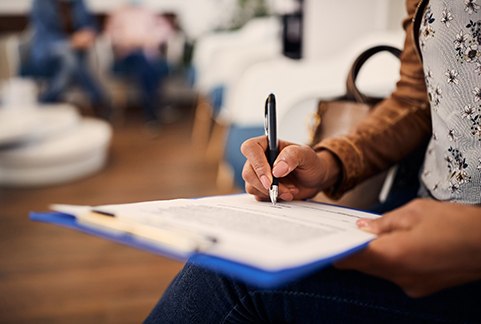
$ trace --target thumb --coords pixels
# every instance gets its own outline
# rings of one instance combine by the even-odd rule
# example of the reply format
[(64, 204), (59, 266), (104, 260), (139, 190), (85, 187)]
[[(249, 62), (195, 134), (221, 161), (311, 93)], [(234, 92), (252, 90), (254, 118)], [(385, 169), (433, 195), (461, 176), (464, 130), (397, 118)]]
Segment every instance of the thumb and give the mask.
[(278, 157), (274, 163), (272, 172), (274, 176), (279, 178), (287, 176), (290, 173), (297, 168), (302, 169), (306, 168), (311, 169), (318, 161), (317, 157), (310, 147), (303, 145), (291, 144), (282, 149)]
[(415, 217), (411, 214), (405, 212), (403, 208), (395, 210), (380, 217), (375, 219), (368, 219), (362, 218), (357, 221), (356, 224), (360, 229), (374, 234), (385, 234), (397, 231), (407, 230), (411, 229), (415, 222)]

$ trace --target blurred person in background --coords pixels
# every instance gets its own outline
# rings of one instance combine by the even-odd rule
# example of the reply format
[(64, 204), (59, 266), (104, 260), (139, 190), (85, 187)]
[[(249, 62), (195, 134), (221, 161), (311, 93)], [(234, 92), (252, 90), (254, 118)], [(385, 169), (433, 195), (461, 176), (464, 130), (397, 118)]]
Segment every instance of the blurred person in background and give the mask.
[(475, 0), (443, 1), (439, 0), (406, 0), (408, 16), (403, 23), (406, 33), (405, 43), (401, 58), (400, 79), (392, 95), (381, 102), (353, 133), (346, 136), (325, 139), (313, 147), (280, 141), (280, 152), (271, 170), (266, 157), (267, 140), (264, 136), (247, 140), (240, 148), (247, 159), (243, 172), (247, 191), (260, 200), (268, 200), (273, 175), (280, 180), (279, 196), (282, 201), (309, 199), (322, 190), (335, 199), (367, 178), (400, 161), (425, 143), (429, 142), (420, 174), (421, 182), (418, 198), (373, 220), (360, 219), (356, 222), (359, 228), (377, 235), (368, 247), (325, 269), (276, 289), (264, 289), (244, 284), (189, 262), (174, 280), (148, 318), (145, 323), (389, 323), (479, 323), (481, 319), (479, 300), (481, 292), (481, 5)]
[(131, 79), (140, 87), (142, 98), (141, 104), (144, 110), (144, 115), (147, 126), (155, 128), (160, 126), (162, 114), (160, 104), (160, 87), (170, 71), (166, 57), (167, 44), (170, 38), (174, 36), (176, 31), (170, 20), (143, 5), (141, 0), (132, 0), (127, 4), (114, 11), (107, 20), (105, 31), (106, 35), (110, 38), (114, 53), (113, 73)]
[(30, 46), (28, 67), (24, 74), (48, 76), (48, 84), (46, 90), (40, 95), (40, 101), (45, 103), (60, 102), (68, 88), (73, 82), (85, 90), (96, 114), (104, 118), (109, 118), (111, 111), (108, 99), (100, 85), (91, 73), (88, 64), (88, 51), (94, 44), (97, 35), (95, 19), (86, 6), (83, 0), (34, 0), (31, 12), (31, 25), (33, 29), (33, 36)]

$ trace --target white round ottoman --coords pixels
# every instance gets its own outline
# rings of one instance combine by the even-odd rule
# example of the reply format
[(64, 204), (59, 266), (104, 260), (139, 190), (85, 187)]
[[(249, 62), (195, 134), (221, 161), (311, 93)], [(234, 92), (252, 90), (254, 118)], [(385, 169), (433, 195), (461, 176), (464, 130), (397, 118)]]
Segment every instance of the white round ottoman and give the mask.
[(4, 108), (0, 110), (0, 146), (8, 145), (19, 142), (26, 139), (32, 134), (32, 130), (37, 128), (41, 123), (40, 114), (37, 109), (29, 108), (21, 109), (7, 108), (9, 109)]
[(0, 186), (16, 187), (54, 185), (78, 179), (96, 172), (104, 166), (107, 158), (109, 145), (112, 134), (111, 126), (103, 121), (90, 118), (79, 119), (68, 127), (65, 122), (61, 128), (59, 123), (43, 124), (32, 137), (30, 141), (16, 146), (0, 149)]

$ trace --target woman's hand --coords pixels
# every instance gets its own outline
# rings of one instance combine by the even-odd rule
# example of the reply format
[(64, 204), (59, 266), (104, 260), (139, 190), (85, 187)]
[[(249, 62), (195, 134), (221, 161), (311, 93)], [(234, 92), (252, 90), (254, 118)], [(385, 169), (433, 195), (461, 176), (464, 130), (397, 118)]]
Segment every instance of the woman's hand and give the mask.
[(477, 207), (436, 201), (424, 199), (418, 199), (375, 220), (358, 220), (358, 226), (362, 229), (377, 234), (378, 238), (371, 242), (368, 248), (336, 264), (339, 268), (356, 270), (392, 281), (401, 287), (409, 296), (416, 297), (424, 296), (446, 288), (481, 279), (481, 207)]
[(247, 159), (243, 171), (242, 176), (246, 183), (246, 191), (251, 194), (255, 195), (256, 199), (261, 200), (269, 200), (268, 190), (271, 185), (273, 175), (279, 179), (279, 198), (285, 201), (290, 201), (296, 199), (301, 199), (310, 198), (316, 195), (319, 191), (335, 184), (340, 174), (340, 168), (336, 160), (332, 154), (327, 151), (316, 153), (311, 147), (304, 145), (298, 145), (279, 140), (279, 148), (280, 152), (271, 170), (266, 157), (267, 141), (265, 135), (247, 140), (241, 145), (241, 151)]
[(77, 49), (84, 50), (90, 48), (94, 43), (96, 35), (94, 31), (90, 29), (83, 29), (74, 33), (71, 37), (70, 43), (72, 48)]

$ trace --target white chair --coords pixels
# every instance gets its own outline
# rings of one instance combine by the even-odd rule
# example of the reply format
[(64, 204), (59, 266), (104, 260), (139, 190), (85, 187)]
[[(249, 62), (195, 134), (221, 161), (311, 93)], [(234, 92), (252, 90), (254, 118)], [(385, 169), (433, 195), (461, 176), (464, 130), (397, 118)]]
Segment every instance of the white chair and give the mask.
[[(212, 148), (219, 145), (215, 140), (222, 137), (222, 129), (214, 127), (213, 137), (209, 137), (212, 120), (220, 109), (222, 105), (221, 101), (232, 84), (236, 82), (247, 68), (253, 64), (280, 56), (281, 51), (280, 28), (280, 23), (277, 17), (255, 18), (238, 31), (216, 33), (210, 34), (198, 40), (194, 53), (193, 64), (196, 75), (195, 89), (199, 93), (195, 119), (192, 134), (192, 145), (202, 153), (208, 145)], [(212, 156), (212, 150), (207, 149), (207, 156)], [(210, 138), (214, 139), (211, 143)]]
[[(194, 85), (196, 90), (202, 93), (208, 93), (214, 86), (224, 82), (222, 76), (226, 74), (225, 65), (219, 66), (219, 59), (221, 60), (226, 56), (233, 55), (237, 57), (236, 52), (242, 51), (241, 59), (245, 55), (249, 55), (249, 60), (253, 60), (256, 55), (248, 52), (260, 53), (262, 58), (265, 52), (271, 53), (267, 49), (263, 49), (265, 42), (277, 38), (280, 45), (280, 20), (276, 17), (265, 17), (253, 19), (240, 29), (235, 31), (226, 31), (209, 33), (199, 38), (196, 42), (192, 63), (196, 71), (196, 80)], [(228, 66), (229, 71), (234, 66)], [(242, 65), (244, 68), (248, 62)]]
[[(316, 61), (294, 60), (283, 58), (257, 64), (250, 67), (230, 91), (225, 101), (225, 105), (220, 116), (225, 123), (249, 126), (262, 125), (263, 119), (262, 109), (266, 97), (270, 92), (274, 92), (278, 98), (278, 116), (282, 116), (286, 109), (309, 98), (330, 98), (344, 94), (347, 73), (355, 57), (364, 50), (375, 45), (384, 44), (402, 48), (403, 32), (377, 32), (362, 38), (338, 55), (329, 59)], [(388, 54), (379, 54), (376, 59), (366, 63), (366, 67), (360, 74), (358, 80), (359, 88), (368, 95), (384, 95), (389, 93), (398, 77), (399, 61)]]
[(3, 55), (5, 58), (4, 64), (2, 67), (4, 75), (2, 76), (7, 80), (12, 78), (17, 75), (19, 64), (20, 66), (20, 53), (19, 49), (20, 41), (22, 35), (13, 34), (5, 37), (2, 41), (2, 45)]

